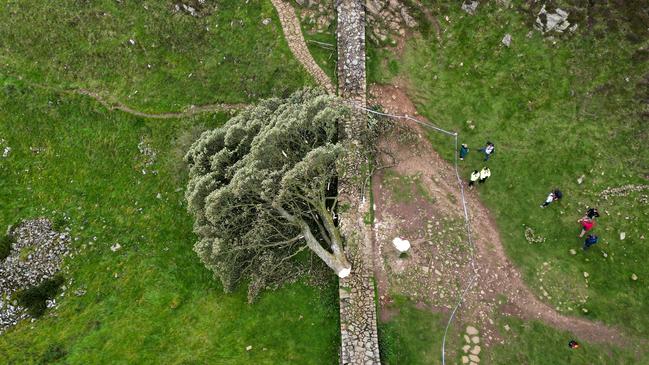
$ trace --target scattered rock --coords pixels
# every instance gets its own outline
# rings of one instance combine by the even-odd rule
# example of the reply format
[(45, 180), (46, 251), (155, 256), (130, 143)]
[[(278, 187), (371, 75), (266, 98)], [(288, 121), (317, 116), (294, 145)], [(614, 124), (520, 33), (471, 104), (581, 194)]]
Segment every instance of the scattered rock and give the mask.
[(118, 243), (116, 243), (110, 247), (111, 251), (115, 252), (121, 249), (122, 246)]
[(624, 240), (626, 236), (626, 233), (624, 232), (620, 232), (619, 236), (620, 238), (620, 240)]
[(509, 325), (505, 324), (507, 325), (504, 325), (504, 329), (507, 331), (511, 331), (509, 330), (511, 329)]
[(586, 175), (582, 175), (577, 179), (577, 183), (580, 184), (582, 184), (584, 180), (585, 176)]
[(512, 41), (512, 37), (511, 35), (507, 33), (503, 38), (501, 42), (506, 47), (510, 47)]
[(472, 337), (471, 338), (471, 342), (474, 342), (472, 343), (476, 344), (480, 343), (480, 338), (478, 336), (474, 336)]
[(477, 1), (472, 1), (466, 2), (467, 1), (463, 2), (461, 7), (462, 9), (463, 10), (470, 15), (475, 15), (479, 2)]
[(269, 25), (271, 23), (271, 19), (270, 18), (266, 18), (262, 20), (262, 24), (265, 26)]
[(631, 279), (634, 281), (637, 281), (638, 280), (638, 276), (634, 273), (631, 275)]
[(6, 146), (3, 150), (2, 157), (4, 158), (8, 157), (12, 150), (12, 148), (8, 146)]
[(470, 353), (469, 358), (470, 360), (474, 362), (478, 363), (480, 362), (480, 358), (478, 356), (471, 354)]
[(469, 358), (466, 356), (462, 356), (461, 358), (462, 364), (468, 364), (469, 362)]
[(250, 345), (245, 348), (247, 352), (248, 351), (251, 351), (253, 347)]
[(479, 333), (477, 329), (475, 327), (471, 326), (467, 326), (466, 331), (467, 334), (471, 336), (477, 335)]
[(464, 338), (465, 342), (470, 343), (471, 343), (470, 337), (468, 335), (464, 335)]
[(470, 345), (464, 345), (462, 348), (462, 349), (464, 353), (468, 353), (471, 347)]
[(576, 255), (576, 250), (574, 249), (570, 249), (570, 251), (569, 251), (571, 255)]
[(588, 278), (589, 277), (589, 273), (587, 272), (583, 272), (583, 274), (584, 278)]
[(569, 13), (559, 8), (556, 9), (554, 13), (549, 13), (546, 9), (544, 4), (537, 16), (535, 24), (536, 28), (545, 33), (552, 31), (556, 32), (561, 33), (567, 29), (570, 25), (567, 19), (568, 19)]
[[(23, 319), (28, 318), (28, 313), (14, 301), (10, 302), (5, 299), (10, 298), (14, 292), (39, 285), (43, 281), (54, 276), (59, 270), (64, 257), (70, 254), (70, 236), (66, 233), (60, 233), (53, 230), (50, 221), (44, 218), (24, 221), (18, 225), (10, 228), (8, 233), (15, 238), (11, 253), (4, 260), (0, 261), (0, 334)], [(24, 250), (30, 250), (27, 259), (21, 257)], [(48, 301), (48, 307), (56, 306), (56, 301)]]
[(481, 351), (481, 347), (478, 345), (476, 345), (471, 351), (471, 353), (475, 355), (479, 355)]

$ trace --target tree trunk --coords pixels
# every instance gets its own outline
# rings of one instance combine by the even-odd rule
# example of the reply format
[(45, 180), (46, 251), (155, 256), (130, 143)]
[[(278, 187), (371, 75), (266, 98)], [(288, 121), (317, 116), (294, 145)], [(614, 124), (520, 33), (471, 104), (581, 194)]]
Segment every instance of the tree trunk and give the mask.
[[(332, 245), (331, 246), (333, 253), (326, 250), (314, 236), (312, 233), (310, 228), (306, 222), (301, 219), (297, 218), (289, 213), (281, 207), (275, 205), (275, 209), (279, 212), (282, 217), (295, 224), (299, 225), (308, 247), (340, 277), (345, 277), (349, 275), (351, 271), (351, 265), (347, 259), (341, 247), (340, 236), (339, 234), (331, 234)], [(330, 230), (328, 226), (326, 230)]]

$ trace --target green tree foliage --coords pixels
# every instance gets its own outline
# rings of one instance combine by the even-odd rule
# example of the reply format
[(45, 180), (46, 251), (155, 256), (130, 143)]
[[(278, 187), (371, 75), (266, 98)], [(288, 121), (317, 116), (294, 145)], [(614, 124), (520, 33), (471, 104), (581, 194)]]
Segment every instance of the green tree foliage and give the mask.
[(318, 90), (306, 89), (295, 93), (286, 99), (268, 99), (242, 112), (220, 128), (206, 132), (194, 143), (185, 157), (190, 169), (190, 178), (186, 195), (190, 211), (195, 217), (195, 231), (200, 237), (194, 248), (204, 263), (222, 283), (226, 291), (232, 290), (240, 280), (250, 280), (249, 299), (253, 299), (260, 289), (280, 282), (294, 271), (295, 260), (291, 259), (308, 248), (340, 276), (348, 275), (350, 268), (342, 247), (342, 238), (335, 224), (337, 162), (346, 151), (337, 139), (338, 122), (350, 113), (334, 96), (324, 95)]

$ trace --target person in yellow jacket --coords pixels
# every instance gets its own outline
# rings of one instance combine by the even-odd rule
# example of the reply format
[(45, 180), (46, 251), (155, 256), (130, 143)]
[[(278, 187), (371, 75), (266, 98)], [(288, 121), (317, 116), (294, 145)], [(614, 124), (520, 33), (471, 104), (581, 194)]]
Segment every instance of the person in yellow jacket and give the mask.
[(479, 175), (479, 182), (482, 183), (483, 183), (490, 177), (491, 173), (489, 168), (485, 166), (480, 172)]
[(471, 174), (468, 186), (471, 188), (472, 188), (475, 182), (479, 180), (480, 176), (480, 174), (478, 170), (474, 170)]

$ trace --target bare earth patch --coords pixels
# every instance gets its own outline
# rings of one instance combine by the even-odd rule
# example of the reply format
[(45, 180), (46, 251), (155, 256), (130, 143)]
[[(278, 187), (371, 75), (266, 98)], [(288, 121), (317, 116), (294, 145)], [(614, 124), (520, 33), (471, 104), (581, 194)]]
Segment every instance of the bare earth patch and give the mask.
[[(374, 231), (375, 241), (374, 260), (383, 320), (388, 318), (392, 312), (383, 310), (391, 301), (390, 294), (404, 295), (418, 302), (423, 302), (434, 311), (448, 311), (455, 305), (460, 292), (475, 274), (477, 282), (468, 293), (458, 315), (461, 322), (471, 323), (479, 327), (482, 340), (488, 345), (501, 339), (491, 318), (497, 313), (542, 321), (558, 329), (569, 331), (579, 338), (590, 342), (615, 344), (622, 347), (632, 341), (618, 329), (585, 319), (565, 316), (537, 298), (522, 280), (520, 273), (506, 256), (496, 224), (474, 191), (467, 191), (466, 195), (475, 250), (475, 262), (471, 265), (471, 248), (468, 243), (464, 222), (460, 191), (453, 166), (444, 160), (437, 154), (420, 126), (413, 122), (401, 120), (396, 128), (380, 141), (379, 165), (389, 166), (376, 172), (373, 177), (373, 188), (376, 216)], [(422, 121), (403, 89), (393, 86), (372, 86), (370, 90), (370, 104), (381, 104), (386, 112), (410, 115)], [(406, 257), (400, 258), (391, 241), (396, 237), (409, 240), (412, 246)], [(449, 144), (436, 148), (454, 148), (449, 136)]]

